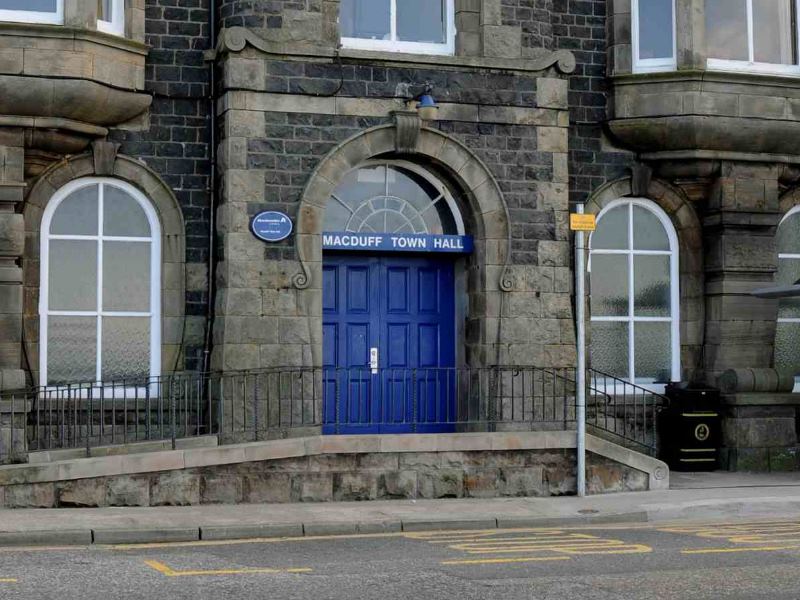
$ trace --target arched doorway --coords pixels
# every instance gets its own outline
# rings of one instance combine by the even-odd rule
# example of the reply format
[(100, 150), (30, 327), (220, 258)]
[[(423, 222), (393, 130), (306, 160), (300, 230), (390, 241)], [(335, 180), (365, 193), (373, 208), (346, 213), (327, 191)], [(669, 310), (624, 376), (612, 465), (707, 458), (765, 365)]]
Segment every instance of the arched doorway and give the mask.
[(455, 375), (457, 342), (456, 258), (472, 250), (472, 239), (465, 235), (463, 220), (448, 186), (430, 171), (407, 161), (369, 161), (345, 174), (327, 203), (323, 230), (323, 356), (325, 395), (325, 433), (369, 433), (438, 432), (452, 430), (456, 417)]

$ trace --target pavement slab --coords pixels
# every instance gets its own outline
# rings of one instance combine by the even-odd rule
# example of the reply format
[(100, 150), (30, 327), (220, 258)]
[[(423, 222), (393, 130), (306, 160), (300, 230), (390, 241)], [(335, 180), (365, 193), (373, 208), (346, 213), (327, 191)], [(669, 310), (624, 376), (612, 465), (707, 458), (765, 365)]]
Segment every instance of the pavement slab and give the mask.
[(160, 507), (37, 509), (0, 510), (0, 546), (55, 544), (166, 542), (182, 540), (286, 537), (298, 535), (314, 536), (456, 529), (488, 529), (500, 527), (541, 527), (620, 522), (655, 522), (682, 519), (766, 518), (775, 514), (800, 515), (800, 474), (751, 475), (735, 474), (689, 474), (676, 476), (679, 489), (648, 492), (624, 493), (584, 497), (420, 500), (279, 504), (210, 505), (178, 507)]

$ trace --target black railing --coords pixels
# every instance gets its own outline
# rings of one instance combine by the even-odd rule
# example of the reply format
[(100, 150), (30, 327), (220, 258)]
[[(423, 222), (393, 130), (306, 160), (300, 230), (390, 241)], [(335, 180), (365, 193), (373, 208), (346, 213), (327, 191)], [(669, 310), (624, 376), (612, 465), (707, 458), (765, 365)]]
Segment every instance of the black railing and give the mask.
[(0, 462), (23, 460), (28, 451), (84, 448), (88, 455), (93, 447), (149, 441), (173, 441), (207, 435), (217, 435), (220, 444), (308, 435), (323, 431), (327, 433), (393, 432), (557, 430), (575, 427), (575, 370), (526, 367), (495, 367), (491, 368), (411, 369), (280, 369), (203, 374), (175, 374), (152, 379), (80, 384), (3, 393), (0, 402), (13, 408), (12, 418), (19, 425), (10, 436), (0, 436)]
[(587, 369), (587, 399), (586, 422), (589, 429), (593, 428), (602, 436), (621, 444), (655, 456), (658, 450), (657, 427), (657, 415), (668, 403), (668, 399), (662, 395), (647, 388), (593, 369)]
[[(174, 374), (152, 379), (80, 384), (0, 394), (0, 462), (24, 461), (28, 452), (58, 449), (86, 449), (149, 441), (165, 441), (174, 447), (178, 440), (214, 434), (221, 444), (326, 433), (349, 433), (438, 432), (563, 430), (575, 427), (575, 370), (570, 368), (491, 367), (447, 369), (381, 369), (374, 372), (367, 368), (335, 369), (276, 369), (204, 374)], [(587, 424), (591, 431), (638, 450), (653, 454), (656, 450), (656, 415), (667, 402), (659, 393), (592, 369), (587, 372)]]

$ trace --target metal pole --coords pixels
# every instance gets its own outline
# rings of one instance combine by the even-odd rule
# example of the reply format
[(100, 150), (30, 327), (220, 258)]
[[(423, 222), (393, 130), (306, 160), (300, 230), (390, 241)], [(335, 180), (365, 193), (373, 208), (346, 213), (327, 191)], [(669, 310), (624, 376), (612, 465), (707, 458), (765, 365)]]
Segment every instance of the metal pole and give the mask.
[[(577, 333), (576, 413), (577, 427), (577, 495), (583, 498), (586, 494), (586, 450), (585, 443), (586, 429), (585, 425), (586, 407), (586, 387), (585, 383), (586, 369), (585, 338), (585, 264), (584, 243), (585, 235), (583, 231), (576, 231), (575, 240), (576, 313)], [(584, 205), (580, 203), (577, 207), (577, 214), (584, 214)]]

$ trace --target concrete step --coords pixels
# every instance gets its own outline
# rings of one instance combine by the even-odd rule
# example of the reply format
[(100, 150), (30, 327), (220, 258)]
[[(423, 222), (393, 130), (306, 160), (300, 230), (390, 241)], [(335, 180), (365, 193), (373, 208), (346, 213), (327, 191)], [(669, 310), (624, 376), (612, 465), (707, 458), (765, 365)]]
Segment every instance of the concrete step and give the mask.
[[(171, 440), (151, 440), (142, 442), (95, 447), (90, 449), (88, 457), (95, 457), (125, 455), (164, 451), (173, 449)], [(87, 457), (86, 448), (77, 448), (75, 449), (58, 449), (30, 452), (28, 458), (28, 464), (39, 464), (57, 461), (69, 460)], [(218, 447), (218, 439), (216, 435), (206, 435), (197, 437), (185, 438), (176, 440), (176, 449), (181, 450), (189, 449)]]

